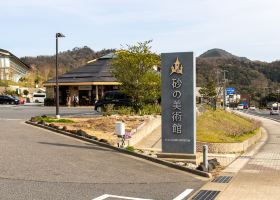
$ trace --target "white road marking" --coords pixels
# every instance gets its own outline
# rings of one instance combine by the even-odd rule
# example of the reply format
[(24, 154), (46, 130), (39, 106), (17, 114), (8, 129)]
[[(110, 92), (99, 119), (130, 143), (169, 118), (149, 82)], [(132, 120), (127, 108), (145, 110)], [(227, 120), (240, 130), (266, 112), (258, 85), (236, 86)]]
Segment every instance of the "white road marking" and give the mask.
[(94, 199), (91, 200), (105, 200), (110, 197), (115, 198), (130, 200), (153, 200), (151, 199), (147, 199), (139, 198), (129, 197), (121, 196), (113, 195), (105, 194), (103, 195), (98, 197)]
[(5, 121), (3, 120), (9, 121), (13, 121), (24, 120), (22, 119), (12, 119), (0, 118), (0, 120), (1, 120)]
[(179, 195), (172, 200), (182, 200), (190, 194), (193, 190), (194, 189), (187, 189)]

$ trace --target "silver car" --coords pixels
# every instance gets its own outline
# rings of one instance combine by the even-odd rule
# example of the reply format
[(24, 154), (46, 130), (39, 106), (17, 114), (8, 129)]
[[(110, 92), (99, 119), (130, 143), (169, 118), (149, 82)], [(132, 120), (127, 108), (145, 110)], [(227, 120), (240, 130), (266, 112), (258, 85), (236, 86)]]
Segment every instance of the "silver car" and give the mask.
[(279, 110), (276, 106), (276, 109), (274, 106), (272, 109), (271, 107), (270, 114), (271, 115), (279, 115)]

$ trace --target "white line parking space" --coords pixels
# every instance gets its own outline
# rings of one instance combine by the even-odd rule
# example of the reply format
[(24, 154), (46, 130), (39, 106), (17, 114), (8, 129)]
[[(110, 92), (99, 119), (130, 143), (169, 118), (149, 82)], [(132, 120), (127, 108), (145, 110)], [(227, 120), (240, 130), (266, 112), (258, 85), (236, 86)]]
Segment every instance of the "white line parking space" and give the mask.
[(153, 200), (151, 199), (136, 198), (132, 197), (119, 196), (115, 195), (105, 194), (101, 196), (94, 199), (92, 200), (105, 200), (109, 198), (126, 199), (124, 200)]
[(188, 196), (193, 190), (194, 189), (187, 189), (175, 198), (172, 200), (182, 200)]
[[(130, 200), (153, 200), (151, 199), (136, 198), (134, 197), (121, 196), (106, 194), (103, 195), (98, 197), (91, 200), (105, 200), (109, 198), (121, 199)], [(194, 189), (187, 189), (183, 191), (183, 192), (173, 199), (174, 200), (182, 200), (186, 198), (193, 190)]]

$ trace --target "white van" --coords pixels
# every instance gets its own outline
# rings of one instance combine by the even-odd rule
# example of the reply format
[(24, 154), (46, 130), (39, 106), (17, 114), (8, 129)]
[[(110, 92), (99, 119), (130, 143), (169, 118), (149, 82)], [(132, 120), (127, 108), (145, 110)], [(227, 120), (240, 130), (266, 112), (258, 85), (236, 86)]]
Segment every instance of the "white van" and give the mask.
[(34, 103), (44, 103), (44, 101), (46, 97), (46, 93), (33, 93), (33, 98), (32, 96), (33, 102)]

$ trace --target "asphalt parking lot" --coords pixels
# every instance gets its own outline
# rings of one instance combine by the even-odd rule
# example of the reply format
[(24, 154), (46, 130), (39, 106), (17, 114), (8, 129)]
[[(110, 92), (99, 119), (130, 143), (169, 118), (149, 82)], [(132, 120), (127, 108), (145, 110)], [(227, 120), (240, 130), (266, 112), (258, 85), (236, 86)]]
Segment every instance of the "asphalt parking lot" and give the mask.
[[(63, 199), (72, 200), (89, 199), (87, 200), (136, 199), (140, 200), (149, 199), (168, 200), (173, 199), (180, 200), (187, 199), (191, 194), (199, 189), (207, 180), (203, 178), (184, 172), (173, 169), (137, 158), (122, 154), (118, 152), (61, 135), (45, 130), (25, 124), (24, 121), (28, 119), (32, 116), (45, 115), (55, 115), (55, 107), (31, 106), (0, 106), (0, 175), (0, 199)], [(61, 116), (95, 116), (96, 114), (92, 108), (71, 108), (63, 107), (61, 110)]]

